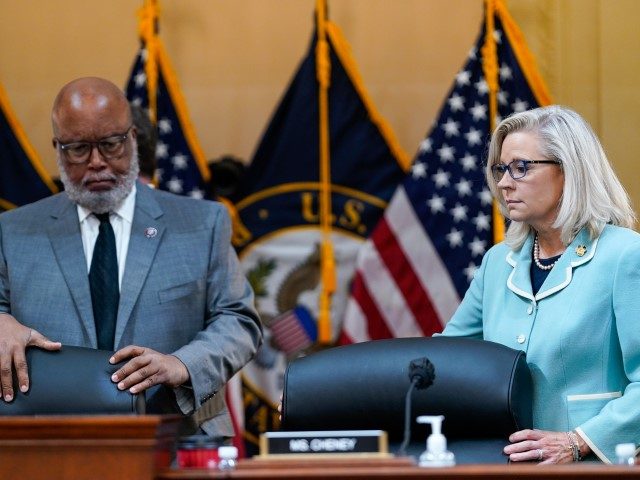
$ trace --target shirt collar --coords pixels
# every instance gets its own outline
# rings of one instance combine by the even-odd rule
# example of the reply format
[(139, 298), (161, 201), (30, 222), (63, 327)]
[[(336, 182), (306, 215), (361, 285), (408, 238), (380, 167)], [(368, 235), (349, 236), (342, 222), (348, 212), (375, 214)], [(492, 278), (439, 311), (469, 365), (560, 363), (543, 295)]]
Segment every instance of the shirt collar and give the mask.
[[(113, 212), (120, 217), (132, 224), (135, 206), (136, 188), (135, 182), (129, 193), (121, 203), (119, 207)], [(77, 205), (77, 209), (80, 222), (81, 223), (90, 215), (94, 212), (82, 206)]]
[[(595, 254), (599, 237), (592, 240), (587, 228), (583, 227), (562, 255), (535, 296), (535, 300), (540, 300), (564, 288), (571, 282), (574, 269), (591, 260)], [(534, 235), (532, 232), (525, 241), (519, 251), (510, 251), (505, 260), (514, 268), (509, 277), (507, 283), (509, 289), (522, 296), (533, 300), (531, 281), (531, 269)]]

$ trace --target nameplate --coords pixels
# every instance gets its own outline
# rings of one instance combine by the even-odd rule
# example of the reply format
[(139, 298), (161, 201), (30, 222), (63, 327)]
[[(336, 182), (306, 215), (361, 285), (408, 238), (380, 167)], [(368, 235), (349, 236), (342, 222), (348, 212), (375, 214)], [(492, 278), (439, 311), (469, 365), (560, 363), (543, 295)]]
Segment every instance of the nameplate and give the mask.
[(338, 456), (353, 455), (369, 455), (384, 456), (388, 455), (388, 449), (387, 432), (380, 430), (347, 430), (343, 431), (311, 431), (289, 432), (266, 432), (260, 436), (260, 457), (273, 456), (306, 456), (311, 455), (315, 456), (324, 455)]

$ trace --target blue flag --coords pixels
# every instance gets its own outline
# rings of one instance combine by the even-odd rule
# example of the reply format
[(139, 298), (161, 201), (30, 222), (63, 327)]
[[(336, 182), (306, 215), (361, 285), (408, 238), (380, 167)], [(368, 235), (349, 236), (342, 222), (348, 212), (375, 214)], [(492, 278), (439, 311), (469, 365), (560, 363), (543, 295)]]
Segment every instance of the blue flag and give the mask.
[(508, 13), (502, 1), (488, 1), (481, 32), (462, 68), (457, 74), (435, 124), (420, 146), (409, 175), (395, 194), (381, 221), (360, 254), (351, 297), (346, 312), (341, 344), (384, 338), (429, 335), (441, 330), (454, 312), (467, 289), (484, 253), (498, 240), (496, 222), (501, 225), (502, 218), (494, 215), (492, 197), (486, 184), (484, 173), (487, 146), (493, 125), (510, 114), (550, 103), (550, 98), (520, 31)]
[(42, 166), (38, 157), (28, 140), (23, 130), (11, 108), (6, 93), (0, 84), (0, 212), (38, 200), (57, 192), (57, 188)]
[(330, 22), (325, 24), (330, 70), (327, 99), (327, 123), (329, 162), (323, 167), (317, 52), (318, 39), (315, 34), (308, 52), (275, 112), (240, 186), (236, 207), (241, 221), (247, 230), (244, 240), (236, 243), (242, 264), (256, 294), (256, 303), (265, 327), (265, 340), (255, 360), (243, 370), (243, 396), (245, 403), (245, 435), (250, 453), (257, 444), (259, 433), (278, 428), (278, 415), (276, 408), (281, 390), (284, 370), (289, 360), (318, 347), (319, 300), (324, 282), (331, 281), (322, 264), (323, 242), (321, 201), (323, 188), (322, 168), (328, 167), (331, 210), (328, 217), (332, 247), (332, 259), (335, 263), (335, 290), (330, 298), (331, 342), (337, 338), (358, 250), (382, 214), (394, 190), (405, 175), (408, 161), (391, 130), (375, 109), (367, 94), (340, 30)]

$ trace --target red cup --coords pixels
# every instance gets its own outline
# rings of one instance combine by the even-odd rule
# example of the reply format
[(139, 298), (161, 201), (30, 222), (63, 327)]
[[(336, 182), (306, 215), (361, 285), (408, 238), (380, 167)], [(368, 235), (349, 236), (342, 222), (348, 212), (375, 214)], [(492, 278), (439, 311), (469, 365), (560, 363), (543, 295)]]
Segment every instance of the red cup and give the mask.
[(181, 438), (178, 443), (176, 455), (177, 464), (179, 468), (189, 468), (212, 469), (217, 468), (219, 459), (218, 454), (218, 447), (220, 443), (217, 439), (203, 435), (195, 435)]

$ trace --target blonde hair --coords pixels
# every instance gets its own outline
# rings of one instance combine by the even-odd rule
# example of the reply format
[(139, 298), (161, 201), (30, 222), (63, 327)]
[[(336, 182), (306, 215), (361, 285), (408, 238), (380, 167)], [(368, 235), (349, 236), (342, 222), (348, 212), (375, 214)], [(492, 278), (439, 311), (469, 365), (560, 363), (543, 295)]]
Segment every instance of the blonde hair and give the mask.
[[(560, 160), (564, 176), (563, 192), (553, 227), (560, 229), (562, 242), (568, 246), (582, 228), (586, 227), (592, 239), (598, 237), (607, 223), (633, 229), (635, 216), (627, 193), (614, 172), (596, 135), (586, 121), (574, 111), (566, 107), (554, 105), (530, 110), (512, 115), (501, 121), (493, 133), (489, 147), (486, 176), (490, 190), (499, 203), (502, 214), (508, 218), (506, 205), (491, 171), (491, 166), (500, 162), (501, 149), (505, 138), (511, 133), (521, 131), (535, 133), (540, 140), (542, 152), (546, 158)], [(514, 250), (520, 248), (532, 230), (531, 226), (522, 222), (511, 221), (504, 240)]]

